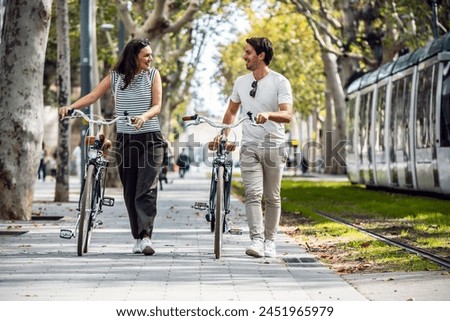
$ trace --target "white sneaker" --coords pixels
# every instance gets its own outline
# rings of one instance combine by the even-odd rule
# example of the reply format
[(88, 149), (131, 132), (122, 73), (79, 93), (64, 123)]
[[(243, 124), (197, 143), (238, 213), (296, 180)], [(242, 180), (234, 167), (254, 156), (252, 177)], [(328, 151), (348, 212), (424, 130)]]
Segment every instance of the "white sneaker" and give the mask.
[(132, 252), (132, 253), (137, 254), (142, 253), (141, 250), (141, 240), (139, 239), (137, 239), (136, 242), (133, 247)]
[(270, 240), (266, 240), (264, 244), (264, 253), (265, 257), (269, 257), (272, 258), (276, 257), (276, 246), (274, 242)]
[(263, 257), (264, 255), (264, 245), (262, 241), (263, 240), (255, 239), (257, 240), (252, 240), (252, 241), (251, 245), (247, 247), (246, 252), (247, 255), (255, 257)]
[(153, 255), (155, 252), (153, 245), (150, 239), (148, 238), (143, 238), (141, 241), (140, 246), (141, 252), (146, 255)]

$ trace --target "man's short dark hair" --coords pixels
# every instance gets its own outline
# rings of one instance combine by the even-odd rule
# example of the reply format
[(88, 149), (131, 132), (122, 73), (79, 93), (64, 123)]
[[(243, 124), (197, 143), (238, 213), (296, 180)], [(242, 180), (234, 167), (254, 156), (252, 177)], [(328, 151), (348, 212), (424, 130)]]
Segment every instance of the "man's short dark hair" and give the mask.
[(264, 61), (268, 67), (274, 55), (273, 46), (270, 40), (264, 37), (253, 37), (251, 38), (246, 39), (246, 42), (253, 47), (258, 55), (264, 51), (265, 55)]

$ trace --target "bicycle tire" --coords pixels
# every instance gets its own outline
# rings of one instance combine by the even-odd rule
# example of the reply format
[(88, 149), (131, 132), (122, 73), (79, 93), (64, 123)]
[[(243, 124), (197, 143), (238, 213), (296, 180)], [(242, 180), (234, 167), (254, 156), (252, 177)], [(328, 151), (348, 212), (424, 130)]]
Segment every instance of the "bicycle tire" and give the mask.
[(84, 253), (87, 253), (89, 247), (93, 229), (94, 229), (94, 224), (93, 219), (99, 213), (93, 213), (95, 212), (101, 211), (101, 201), (103, 197), (102, 190), (102, 175), (97, 179), (94, 178), (95, 174), (94, 172), (92, 176), (93, 178), (92, 184), (93, 188), (91, 194), (91, 202), (90, 209), (89, 221), (86, 238), (85, 240)]
[(208, 220), (210, 224), (210, 232), (214, 234), (215, 228), (215, 217), (216, 197), (216, 190), (217, 186), (216, 177), (217, 173), (213, 167), (210, 189), (209, 202), (209, 209), (208, 207), (209, 214), (209, 218)]
[(80, 220), (78, 226), (78, 233), (77, 252), (78, 256), (82, 256), (84, 252), (87, 253), (88, 248), (89, 244), (88, 240), (89, 236), (89, 231), (92, 225), (91, 212), (93, 191), (94, 177), (94, 165), (90, 164), (88, 168), (81, 198), (80, 211)]
[(223, 233), (224, 215), (225, 217), (224, 208), (224, 169), (221, 165), (218, 169), (218, 173), (216, 185), (216, 193), (215, 216), (215, 226), (214, 251), (216, 259), (218, 259), (221, 257), (223, 237)]

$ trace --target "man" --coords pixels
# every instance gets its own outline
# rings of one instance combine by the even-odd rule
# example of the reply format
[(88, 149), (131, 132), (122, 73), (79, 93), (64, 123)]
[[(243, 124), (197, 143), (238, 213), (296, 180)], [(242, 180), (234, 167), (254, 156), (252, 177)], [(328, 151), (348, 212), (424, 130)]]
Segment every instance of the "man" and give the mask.
[[(246, 254), (255, 257), (276, 257), (276, 251), (275, 240), (281, 213), (280, 185), (287, 156), (284, 146), (285, 140), (284, 123), (290, 123), (292, 114), (292, 92), (290, 83), (284, 76), (270, 69), (269, 65), (273, 57), (273, 46), (269, 39), (262, 37), (253, 37), (246, 40), (243, 57), (247, 68), (251, 72), (236, 79), (228, 107), (223, 118), (223, 123), (228, 124), (233, 123), (239, 110), (244, 114), (250, 111), (255, 116), (258, 127), (244, 121), (242, 128), (242, 144), (240, 152), (241, 174), (245, 189), (245, 205), (250, 235), (251, 243), (246, 250)], [(262, 204), (263, 198), (265, 211), (263, 217)]]

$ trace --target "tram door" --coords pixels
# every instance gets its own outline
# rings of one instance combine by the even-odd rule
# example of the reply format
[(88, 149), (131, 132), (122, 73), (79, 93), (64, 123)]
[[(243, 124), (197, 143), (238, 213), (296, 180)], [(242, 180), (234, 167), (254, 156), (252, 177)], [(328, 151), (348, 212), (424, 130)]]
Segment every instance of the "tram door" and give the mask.
[(438, 86), (438, 93), (440, 92), (443, 94), (438, 95), (437, 104), (438, 108), (437, 123), (439, 127), (437, 131), (438, 138), (436, 139), (437, 145), (437, 160), (440, 186), (443, 193), (450, 195), (450, 54), (440, 65), (438, 79), (442, 79), (442, 87)]
[(374, 185), (373, 164), (373, 156), (372, 158), (373, 149), (371, 143), (370, 135), (372, 130), (372, 112), (373, 94), (373, 90), (369, 90), (361, 93), (360, 100), (358, 120), (358, 135), (359, 139), (358, 144), (358, 162), (359, 174), (361, 182), (370, 185)]
[(417, 184), (419, 190), (434, 192), (440, 192), (437, 158), (436, 141), (436, 112), (437, 72), (437, 64), (428, 62), (420, 64), (418, 69), (417, 80), (416, 102), (414, 107), (414, 115), (415, 165)]
[(411, 156), (410, 145), (410, 115), (412, 80), (412, 71), (407, 74), (400, 74), (393, 80), (392, 85), (391, 112), (391, 118), (389, 124), (390, 132), (391, 136), (389, 145), (390, 171), (391, 186), (405, 189), (409, 189), (413, 187)]
[(359, 96), (355, 94), (348, 99), (347, 105), (346, 121), (347, 135), (347, 139), (348, 143), (346, 145), (346, 157), (347, 173), (350, 181), (356, 183), (360, 183), (359, 172), (357, 166), (356, 151), (355, 136), (355, 132), (357, 132), (355, 124), (355, 118), (357, 111), (357, 106), (359, 102)]

